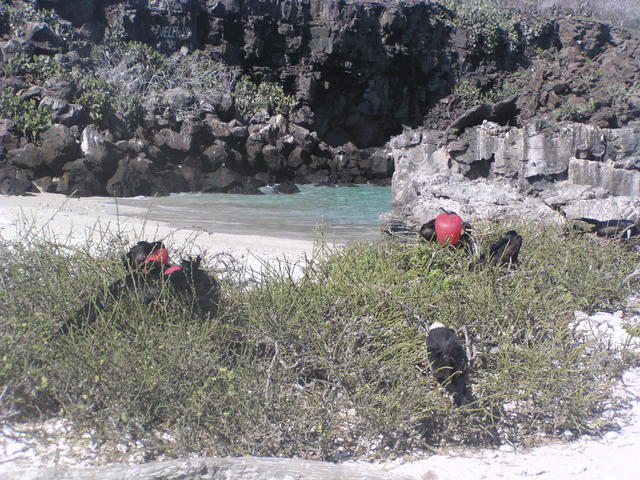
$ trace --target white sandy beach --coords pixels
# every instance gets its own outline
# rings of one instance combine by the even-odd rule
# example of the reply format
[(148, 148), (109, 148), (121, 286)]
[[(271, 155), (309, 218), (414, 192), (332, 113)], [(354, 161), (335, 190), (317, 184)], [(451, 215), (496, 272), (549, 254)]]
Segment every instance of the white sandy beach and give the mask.
[[(525, 452), (515, 451), (511, 448), (450, 451), (435, 455), (424, 454), (423, 458), (413, 456), (411, 460), (395, 461), (377, 465), (389, 478), (440, 479), (511, 479), (532, 478), (565, 480), (570, 479), (629, 480), (640, 477), (636, 463), (640, 454), (640, 369), (633, 369), (626, 373), (616, 392), (630, 404), (626, 414), (611, 419), (621, 427), (602, 438), (585, 437), (564, 443), (557, 442)], [(28, 197), (0, 197), (0, 238), (18, 239), (25, 226), (31, 224), (54, 233), (60, 241), (81, 242), (97, 232), (119, 232), (131, 240), (165, 238), (170, 246), (194, 238), (194, 230), (176, 230), (165, 224), (145, 221), (145, 213), (127, 206), (126, 212), (113, 199), (96, 198), (69, 199), (63, 196), (51, 194), (39, 194)], [(211, 253), (226, 252), (259, 269), (262, 260), (285, 257), (293, 261), (313, 252), (313, 243), (309, 241), (283, 239), (250, 235), (235, 235), (201, 231), (196, 236), (195, 244)], [(6, 427), (0, 434), (0, 478), (20, 478), (19, 468), (46, 466), (68, 466), (74, 463), (70, 447), (57, 445), (39, 448), (31, 443), (8, 437)], [(610, 335), (615, 342), (622, 343), (627, 340), (621, 326), (626, 316), (640, 314), (640, 303), (637, 298), (629, 313), (600, 313), (589, 316), (577, 311), (576, 318), (586, 330)], [(51, 453), (52, 448), (61, 450), (54, 461), (42, 457), (43, 452)], [(640, 351), (640, 345), (637, 341), (630, 347)]]
[(79, 244), (89, 239), (99, 240), (96, 236), (107, 234), (118, 234), (130, 241), (163, 239), (169, 248), (179, 248), (184, 242), (210, 254), (227, 253), (254, 270), (259, 270), (263, 262), (278, 258), (293, 262), (311, 254), (314, 242), (300, 239), (287, 239), (255, 235), (242, 235), (219, 233), (197, 228), (193, 229), (175, 228), (168, 224), (145, 219), (146, 210), (120, 205), (113, 198), (97, 197), (69, 198), (59, 194), (42, 193), (32, 196), (0, 196), (0, 238), (17, 240), (29, 229), (47, 231), (47, 237), (65, 244)]

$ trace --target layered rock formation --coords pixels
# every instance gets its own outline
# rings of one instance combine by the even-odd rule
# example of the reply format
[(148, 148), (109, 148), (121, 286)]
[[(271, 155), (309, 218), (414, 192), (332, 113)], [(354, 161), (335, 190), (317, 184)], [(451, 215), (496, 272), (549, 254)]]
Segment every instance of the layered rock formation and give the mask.
[(468, 128), (459, 136), (426, 129), (406, 131), (388, 143), (396, 165), (393, 181), (393, 211), (385, 218), (400, 220), (418, 226), (439, 213), (441, 208), (455, 211), (469, 218), (528, 218), (558, 221), (562, 216), (640, 219), (640, 158), (639, 153), (640, 127), (605, 129), (583, 124), (533, 121), (520, 127), (503, 126), (485, 120), (481, 125)]

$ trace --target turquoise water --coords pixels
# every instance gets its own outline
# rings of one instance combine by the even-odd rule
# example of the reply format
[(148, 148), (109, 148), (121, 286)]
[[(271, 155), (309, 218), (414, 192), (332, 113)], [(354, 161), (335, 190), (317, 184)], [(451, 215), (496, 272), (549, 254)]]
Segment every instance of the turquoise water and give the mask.
[(316, 228), (321, 227), (327, 240), (342, 243), (363, 239), (374, 239), (380, 237), (378, 216), (391, 208), (391, 188), (368, 185), (360, 185), (351, 187), (341, 186), (334, 187), (302, 185), (298, 194), (287, 195), (270, 193), (270, 188), (266, 186), (264, 195), (214, 194), (199, 193), (175, 194), (168, 197), (120, 199), (118, 203), (148, 209), (148, 219), (169, 223), (176, 227), (201, 227), (211, 232), (250, 234), (299, 239), (316, 239)]

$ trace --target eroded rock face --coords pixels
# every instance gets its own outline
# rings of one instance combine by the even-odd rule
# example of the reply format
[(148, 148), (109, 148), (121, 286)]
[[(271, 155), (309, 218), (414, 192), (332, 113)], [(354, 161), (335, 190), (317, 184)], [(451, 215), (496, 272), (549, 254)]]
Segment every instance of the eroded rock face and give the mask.
[[(473, 33), (441, 6), (425, 0), (353, 0), (109, 0), (41, 0), (38, 5), (55, 9), (77, 27), (68, 53), (54, 55), (61, 65), (77, 64), (91, 71), (87, 61), (89, 42), (100, 41), (111, 26), (121, 23), (129, 40), (140, 40), (168, 54), (201, 47), (211, 59), (219, 60), (256, 82), (276, 82), (297, 99), (297, 106), (285, 120), (261, 111), (253, 115), (240, 112), (228, 91), (212, 95), (206, 107), (198, 105), (191, 93), (180, 86), (165, 91), (166, 102), (173, 106), (161, 114), (147, 107), (140, 124), (128, 126), (117, 116), (107, 113), (103, 132), (111, 143), (128, 140), (143, 143), (140, 148), (123, 147), (108, 169), (101, 161), (91, 160), (103, 170), (95, 173), (105, 186), (120, 159), (132, 161), (141, 154), (158, 169), (182, 170), (189, 189), (205, 184), (204, 178), (226, 168), (243, 181), (260, 176), (270, 183), (293, 180), (300, 183), (388, 182), (394, 167), (389, 152), (367, 148), (382, 145), (404, 128), (426, 127), (445, 132), (440, 136), (426, 130), (413, 130), (423, 153), (432, 156), (426, 170), (455, 172), (464, 179), (492, 183), (497, 177), (527, 195), (532, 191), (552, 192), (554, 201), (564, 201), (570, 196), (549, 186), (562, 182), (602, 186), (609, 195), (637, 195), (637, 176), (636, 141), (632, 134), (605, 143), (599, 131), (573, 129), (571, 143), (562, 138), (567, 132), (546, 133), (554, 122), (567, 119), (609, 128), (632, 124), (640, 118), (640, 41), (631, 35), (602, 23), (569, 17), (536, 18), (534, 36), (522, 37), (516, 47), (483, 53), (473, 46)], [(32, 79), (13, 77), (0, 80), (25, 98), (35, 98), (52, 112), (52, 121), (82, 131), (91, 120), (81, 106), (74, 104), (78, 85), (59, 79), (32, 86)], [(0, 50), (5, 61), (18, 53), (56, 47), (58, 31), (50, 26), (32, 24), (29, 39), (4, 37)], [(171, 109), (194, 109), (195, 123), (189, 124)], [(35, 175), (60, 176), (62, 171), (35, 171)], [(243, 188), (232, 182), (222, 181), (233, 189)], [(545, 127), (539, 127), (534, 119), (545, 119)], [(217, 178), (210, 188), (221, 188)]]
[(427, 130), (411, 130), (391, 140), (389, 146), (395, 161), (395, 171), (393, 179), (393, 211), (387, 218), (400, 218), (417, 225), (436, 215), (441, 207), (470, 217), (483, 218), (522, 218), (559, 220), (561, 215), (601, 218), (640, 218), (640, 169), (636, 143), (640, 135), (640, 128), (603, 129), (583, 124), (534, 121), (520, 128), (502, 126), (489, 122), (466, 130), (458, 137)]

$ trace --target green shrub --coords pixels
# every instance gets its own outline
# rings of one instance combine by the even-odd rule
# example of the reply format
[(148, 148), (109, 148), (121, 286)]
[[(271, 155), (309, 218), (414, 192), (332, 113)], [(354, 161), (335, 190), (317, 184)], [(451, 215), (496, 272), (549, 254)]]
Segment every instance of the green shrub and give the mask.
[(477, 103), (494, 103), (505, 99), (519, 92), (518, 88), (515, 83), (504, 83), (497, 89), (493, 89), (488, 91), (484, 91), (466, 80), (462, 80), (456, 84), (452, 92), (453, 95), (457, 95), (466, 102)]
[(30, 76), (33, 81), (41, 82), (45, 80), (56, 76), (62, 73), (62, 69), (52, 57), (44, 55), (32, 55), (24, 53), (19, 53), (8, 59), (3, 65), (4, 76), (25, 75)]
[(34, 99), (25, 100), (10, 88), (5, 88), (0, 94), (0, 112), (2, 112), (2, 117), (10, 119), (13, 123), (14, 132), (17, 136), (25, 138), (31, 142), (38, 143), (41, 133), (51, 126), (51, 115), (48, 109), (39, 106), (38, 102)]
[(296, 102), (292, 96), (286, 95), (282, 86), (267, 82), (263, 82), (257, 86), (248, 76), (243, 76), (235, 85), (234, 93), (236, 98), (236, 105), (239, 111), (246, 115), (251, 115), (265, 108), (271, 114), (280, 114), (287, 115), (291, 109), (295, 106)]
[(553, 110), (552, 115), (559, 121), (583, 121), (597, 109), (596, 99), (590, 98), (587, 103), (580, 103), (574, 104), (566, 103)]
[(137, 94), (133, 94), (126, 96), (121, 94), (116, 96), (115, 101), (115, 112), (118, 117), (125, 121), (126, 124), (131, 128), (137, 127), (143, 119), (144, 113), (141, 96)]
[(492, 1), (479, 1), (469, 2), (462, 0), (448, 0), (441, 2), (454, 13), (450, 21), (455, 28), (460, 28), (468, 33), (467, 45), (478, 54), (487, 55), (493, 55), (498, 53), (505, 54), (509, 52), (519, 52), (525, 44), (520, 24), (521, 16), (518, 11), (506, 5), (502, 6)]
[(10, 30), (13, 35), (22, 37), (25, 33), (25, 25), (29, 22), (42, 22), (48, 24), (60, 37), (67, 48), (69, 42), (73, 40), (74, 34), (73, 27), (71, 23), (62, 19), (55, 11), (51, 10), (37, 8), (33, 3), (28, 1), (17, 3), (3, 1), (0, 5), (0, 13), (5, 13), (8, 17)]
[[(570, 326), (574, 310), (617, 309), (630, 290), (621, 283), (640, 257), (614, 242), (521, 225), (517, 227), (525, 237), (520, 267), (511, 273), (497, 268), (469, 270), (470, 258), (465, 252), (428, 244), (364, 243), (334, 251), (319, 243), (315, 257), (304, 263), (302, 276), (294, 281), (290, 265), (272, 263), (258, 283), (248, 287), (241, 271), (227, 270), (222, 282), (222, 300), (219, 317), (210, 323), (193, 319), (185, 308), (164, 292), (150, 305), (134, 297), (110, 304), (95, 324), (65, 337), (55, 331), (91, 295), (125, 273), (118, 260), (124, 241), (103, 233), (100, 241), (69, 248), (36, 232), (26, 232), (21, 243), (0, 241), (0, 317), (0, 378), (21, 419), (62, 414), (104, 440), (139, 439), (160, 452), (178, 455), (193, 451), (213, 455), (272, 455), (330, 459), (399, 455), (432, 445), (508, 443), (529, 445), (566, 431), (601, 433), (600, 411), (611, 403), (611, 384), (625, 366), (620, 352), (580, 336)], [(425, 361), (425, 327), (438, 320), (461, 332), (466, 329), (471, 348), (476, 353), (470, 374), (477, 401), (457, 410), (431, 375)], [(484, 227), (476, 229), (483, 244), (488, 244), (502, 232)]]
[(101, 126), (106, 126), (104, 123), (107, 116), (115, 112), (116, 108), (117, 94), (117, 89), (115, 85), (102, 79), (89, 76), (82, 76), (79, 91), (74, 101), (81, 105), (87, 110), (92, 121)]

